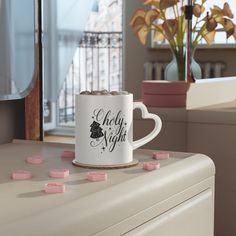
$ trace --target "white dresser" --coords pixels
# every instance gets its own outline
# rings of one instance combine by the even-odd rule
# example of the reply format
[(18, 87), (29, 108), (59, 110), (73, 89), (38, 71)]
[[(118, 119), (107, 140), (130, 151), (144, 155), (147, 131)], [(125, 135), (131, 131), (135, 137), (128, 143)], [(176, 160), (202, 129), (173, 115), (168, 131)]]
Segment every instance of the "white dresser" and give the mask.
[[(137, 236), (213, 236), (214, 206), (214, 192), (215, 166), (209, 157), (199, 154), (194, 154), (170, 152), (171, 156), (169, 160), (160, 161), (162, 167), (158, 170), (147, 172), (142, 169), (142, 161), (151, 161), (152, 150), (136, 150), (134, 156), (141, 162), (133, 168), (109, 170), (107, 172), (109, 177), (107, 182), (89, 182), (84, 178), (88, 169), (84, 169), (73, 166), (70, 158), (61, 158), (61, 152), (65, 149), (74, 149), (73, 145), (56, 144), (16, 141), (12, 143), (0, 146), (0, 235), (9, 236), (17, 235), (22, 236), (85, 236), (89, 235), (104, 236), (114, 236), (118, 235)], [(62, 194), (45, 194), (42, 190), (46, 182), (63, 181), (66, 186), (66, 192)], [(12, 181), (9, 174), (16, 169), (32, 170), (33, 179), (25, 181)], [(70, 174), (68, 178), (56, 180), (48, 177), (48, 171), (53, 168), (63, 168), (70, 168)], [(41, 165), (29, 165), (24, 161), (27, 156), (38, 154), (43, 155), (46, 161)]]

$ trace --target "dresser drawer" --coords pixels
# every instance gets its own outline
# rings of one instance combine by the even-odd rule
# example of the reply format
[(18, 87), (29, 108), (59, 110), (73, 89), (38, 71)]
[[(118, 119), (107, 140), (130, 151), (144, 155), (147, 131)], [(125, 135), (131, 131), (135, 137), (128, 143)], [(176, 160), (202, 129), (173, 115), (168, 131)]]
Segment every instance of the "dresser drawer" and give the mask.
[(149, 221), (129, 232), (123, 235), (128, 236), (153, 236), (155, 235), (162, 236), (213, 236), (213, 205), (212, 201), (213, 193), (211, 189), (205, 191), (171, 209), (157, 217)]

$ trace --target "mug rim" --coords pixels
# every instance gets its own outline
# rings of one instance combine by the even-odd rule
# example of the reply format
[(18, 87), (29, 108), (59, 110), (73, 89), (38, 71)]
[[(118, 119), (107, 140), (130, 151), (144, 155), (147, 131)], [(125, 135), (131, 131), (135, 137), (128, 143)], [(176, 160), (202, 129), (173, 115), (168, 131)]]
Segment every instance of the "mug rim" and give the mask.
[(76, 94), (76, 96), (80, 95), (78, 96), (91, 97), (98, 97), (98, 96), (102, 97), (113, 98), (123, 96), (121, 97), (126, 96), (133, 96), (133, 94), (131, 93), (127, 94), (121, 94), (113, 95), (109, 94), (111, 95), (99, 94), (94, 95), (90, 94)]

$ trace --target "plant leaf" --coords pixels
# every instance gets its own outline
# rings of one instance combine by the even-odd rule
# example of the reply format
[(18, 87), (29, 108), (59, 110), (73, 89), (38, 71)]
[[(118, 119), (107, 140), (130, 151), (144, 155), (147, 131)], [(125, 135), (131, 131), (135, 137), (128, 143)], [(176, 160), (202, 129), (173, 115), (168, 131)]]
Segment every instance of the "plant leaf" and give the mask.
[[(186, 29), (186, 23), (187, 23), (185, 19), (185, 16), (179, 16), (175, 19), (178, 21), (178, 28), (180, 29), (180, 27), (183, 27), (181, 28), (181, 30), (182, 28), (184, 33)], [(182, 26), (181, 26), (181, 22), (182, 24)]]
[(215, 30), (210, 32), (208, 32), (207, 30), (203, 32), (203, 37), (207, 43), (208, 44), (210, 45), (211, 44), (214, 42), (216, 31)]
[(231, 18), (231, 19), (235, 17), (234, 16), (232, 12), (228, 3), (226, 2), (225, 1), (223, 8), (224, 9), (222, 9), (216, 5), (213, 6), (213, 8), (211, 8), (211, 12), (213, 16), (217, 16), (221, 15)]
[(150, 5), (154, 6), (158, 9), (160, 9), (160, 0), (144, 0), (144, 5)]
[(224, 4), (223, 11), (223, 15), (228, 17), (232, 19), (234, 18), (234, 14), (232, 12), (228, 3), (226, 1)]
[(155, 9), (153, 9), (148, 11), (147, 11), (145, 15), (145, 21), (147, 25), (151, 25), (155, 20), (159, 18), (160, 14), (159, 10)]
[(167, 39), (169, 40), (173, 39), (176, 34), (178, 30), (178, 21), (175, 19), (171, 19), (164, 21), (164, 23), (162, 25), (163, 30), (165, 35), (166, 35)]
[(234, 25), (234, 32), (233, 36), (236, 42), (236, 25)]
[(193, 8), (193, 12), (194, 16), (196, 16), (198, 19), (202, 14), (203, 12), (204, 14), (205, 8), (199, 4), (194, 4)]
[(211, 7), (211, 12), (212, 16), (224, 15), (223, 14), (223, 10), (219, 7), (216, 5), (214, 5), (212, 9)]
[(163, 33), (163, 29), (162, 25), (157, 25), (154, 35), (154, 41), (161, 41), (165, 39), (165, 37)]
[(145, 20), (145, 19), (141, 17), (137, 17), (132, 26), (133, 31), (136, 33), (144, 26), (146, 25)]
[(224, 22), (223, 26), (225, 31), (226, 31), (227, 37), (228, 38), (233, 35), (235, 31), (235, 27), (234, 23), (230, 20), (225, 18), (224, 21)]
[(206, 28), (208, 32), (214, 31), (216, 29), (217, 25), (217, 24), (216, 20), (212, 17), (207, 17), (206, 22)]
[(145, 45), (147, 40), (147, 36), (149, 32), (149, 30), (147, 26), (145, 24), (137, 33), (138, 38), (140, 42), (144, 45)]
[(134, 13), (132, 17), (130, 23), (130, 25), (132, 28), (137, 18), (144, 18), (146, 13), (146, 11), (142, 9), (137, 9)]
[(223, 24), (224, 23), (224, 19), (223, 15), (218, 15), (214, 17), (215, 21), (218, 23)]
[(160, 0), (160, 9), (162, 10), (166, 9), (170, 7), (172, 7), (178, 3), (180, 1), (178, 0)]

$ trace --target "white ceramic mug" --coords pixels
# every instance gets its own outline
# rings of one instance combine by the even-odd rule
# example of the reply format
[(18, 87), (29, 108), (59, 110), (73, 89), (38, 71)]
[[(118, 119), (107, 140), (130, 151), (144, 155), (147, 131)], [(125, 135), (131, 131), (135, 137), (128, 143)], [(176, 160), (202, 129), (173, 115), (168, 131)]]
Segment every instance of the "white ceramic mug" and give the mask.
[[(133, 162), (133, 150), (142, 146), (157, 136), (161, 129), (162, 123), (160, 118), (156, 115), (148, 113), (146, 106), (140, 102), (133, 102), (133, 97), (132, 93), (127, 95), (76, 95), (76, 126), (75, 130), (76, 144), (76, 156), (74, 162), (78, 164), (87, 165), (104, 166), (128, 164)], [(153, 119), (155, 123), (153, 131), (145, 137), (137, 141), (133, 141), (133, 110), (137, 108), (141, 110), (143, 119)]]

